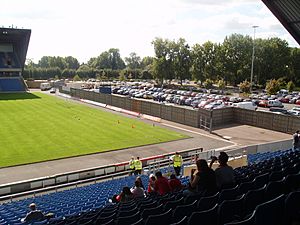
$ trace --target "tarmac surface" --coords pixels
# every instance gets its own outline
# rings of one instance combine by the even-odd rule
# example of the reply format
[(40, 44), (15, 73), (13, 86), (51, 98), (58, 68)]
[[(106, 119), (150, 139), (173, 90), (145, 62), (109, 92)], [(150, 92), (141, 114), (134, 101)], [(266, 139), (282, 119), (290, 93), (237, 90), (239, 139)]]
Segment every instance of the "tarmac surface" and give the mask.
[[(128, 161), (133, 156), (139, 156), (142, 158), (189, 149), (202, 147), (204, 151), (212, 149), (229, 149), (247, 145), (291, 139), (291, 135), (287, 134), (246, 125), (233, 124), (214, 130), (212, 134), (204, 130), (183, 125), (163, 120), (159, 123), (146, 120), (142, 120), (148, 123), (155, 123), (155, 125), (165, 127), (188, 135), (192, 138), (163, 143), (125, 149), (117, 151), (106, 152), (56, 160), (31, 164), (9, 167), (0, 169), (0, 185), (32, 179), (42, 177), (52, 176), (53, 175), (100, 166)], [(108, 110), (96, 106), (80, 102), (80, 104), (84, 104), (90, 107), (94, 107), (100, 110)]]

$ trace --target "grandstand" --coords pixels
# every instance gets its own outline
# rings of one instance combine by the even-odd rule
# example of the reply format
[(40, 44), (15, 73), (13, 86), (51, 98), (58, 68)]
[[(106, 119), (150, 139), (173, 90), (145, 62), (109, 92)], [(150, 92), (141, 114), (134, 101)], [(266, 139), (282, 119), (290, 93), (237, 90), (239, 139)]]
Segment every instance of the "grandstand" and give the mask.
[[(132, 186), (135, 179), (133, 175), (60, 192), (29, 198), (0, 205), (0, 224), (20, 224), (20, 219), (26, 215), (28, 205), (34, 201), (42, 211), (54, 213), (56, 217), (32, 224), (98, 224), (129, 225), (134, 224), (157, 225), (181, 224), (194, 225), (198, 224), (215, 225), (251, 224), (255, 225), (266, 224), (279, 225), (284, 224), (288, 225), (295, 221), (299, 221), (300, 179), (300, 151), (291, 150), (268, 152), (262, 154), (254, 154), (250, 156), (257, 162), (247, 166), (240, 167), (235, 169), (237, 186), (227, 189), (223, 189), (211, 196), (202, 196), (198, 195), (186, 197), (180, 192), (173, 193), (162, 196), (150, 196), (125, 203), (112, 204), (108, 202), (112, 195), (120, 192), (123, 186)], [(148, 176), (142, 175), (143, 184), (147, 184)], [(183, 177), (181, 182), (186, 185), (189, 178)]]
[(31, 31), (32, 30), (24, 29), (4, 28), (0, 28), (0, 92), (22, 92), (27, 91), (27, 87), (22, 76), (30, 37)]

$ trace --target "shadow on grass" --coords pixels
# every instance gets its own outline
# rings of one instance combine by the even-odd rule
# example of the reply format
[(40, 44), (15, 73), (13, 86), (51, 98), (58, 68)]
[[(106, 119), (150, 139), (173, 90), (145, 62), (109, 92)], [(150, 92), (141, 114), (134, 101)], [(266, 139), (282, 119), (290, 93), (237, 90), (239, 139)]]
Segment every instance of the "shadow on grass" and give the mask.
[(18, 100), (35, 99), (40, 99), (40, 97), (34, 94), (30, 93), (0, 93), (0, 101), (3, 100)]

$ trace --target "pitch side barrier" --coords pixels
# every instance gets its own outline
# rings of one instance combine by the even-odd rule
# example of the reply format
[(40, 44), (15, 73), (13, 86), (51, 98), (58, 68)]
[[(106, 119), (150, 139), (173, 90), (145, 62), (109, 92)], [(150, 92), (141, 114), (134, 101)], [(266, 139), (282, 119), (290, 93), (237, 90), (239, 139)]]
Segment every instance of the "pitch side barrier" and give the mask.
[[(85, 183), (97, 183), (97, 181), (107, 179), (112, 179), (129, 174), (129, 161), (97, 167), (90, 168), (83, 170), (74, 171), (67, 173), (58, 174), (51, 176), (44, 177), (17, 182), (0, 185), (0, 201), (3, 200), (12, 199), (23, 196), (28, 195), (34, 195), (40, 192), (51, 191), (56, 191), (59, 189), (65, 188), (73, 186), (83, 185)], [(143, 170), (146, 172), (150, 172), (150, 169), (156, 168), (156, 169), (160, 168), (157, 166), (166, 166), (170, 164), (166, 161), (170, 161), (170, 156), (174, 155), (174, 152), (170, 153), (141, 159), (143, 166)], [(214, 155), (215, 150), (210, 150), (203, 152), (201, 148), (196, 148), (180, 151), (178, 151), (182, 156), (185, 161), (188, 161), (197, 155), (198, 157), (202, 157), (207, 159)]]

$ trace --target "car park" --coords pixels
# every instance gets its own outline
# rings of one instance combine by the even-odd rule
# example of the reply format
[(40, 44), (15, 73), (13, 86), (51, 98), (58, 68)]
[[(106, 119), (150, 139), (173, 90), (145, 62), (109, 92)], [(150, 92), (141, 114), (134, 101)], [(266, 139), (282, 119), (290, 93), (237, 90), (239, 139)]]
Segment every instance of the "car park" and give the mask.
[(250, 101), (249, 101), (247, 102), (233, 103), (232, 106), (234, 107), (246, 109), (251, 110), (256, 110), (257, 108), (257, 106), (254, 102)]
[(271, 100), (267, 101), (267, 107), (278, 107), (283, 108), (284, 107), (282, 103), (283, 102), (281, 102), (278, 100)]

